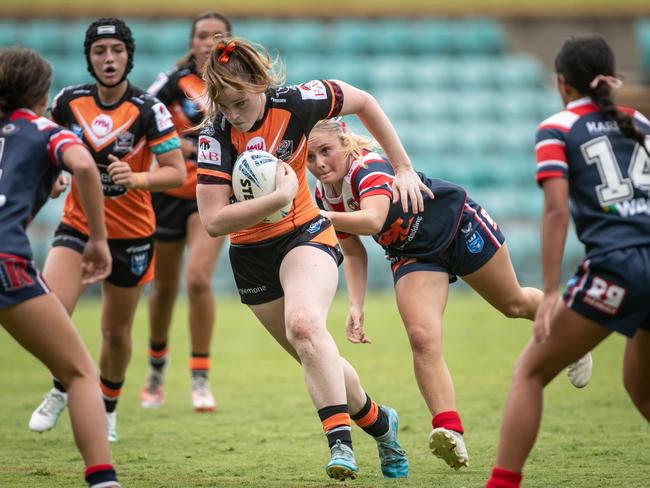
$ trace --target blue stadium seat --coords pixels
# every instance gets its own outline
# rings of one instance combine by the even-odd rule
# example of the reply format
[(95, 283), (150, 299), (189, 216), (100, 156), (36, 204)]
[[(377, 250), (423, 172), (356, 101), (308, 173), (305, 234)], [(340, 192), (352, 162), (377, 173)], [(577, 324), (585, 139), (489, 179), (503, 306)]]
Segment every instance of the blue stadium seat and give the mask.
[(173, 57), (179, 57), (189, 50), (191, 26), (190, 22), (178, 20), (172, 20), (168, 21), (160, 21), (153, 24), (149, 27), (157, 33), (155, 40), (147, 39), (152, 42), (151, 51), (161, 55), (168, 54)]
[(641, 64), (644, 70), (644, 77), (646, 81), (650, 81), (650, 17), (637, 21), (635, 28), (637, 43)]
[(316, 55), (325, 51), (325, 29), (320, 21), (306, 19), (297, 19), (292, 21), (278, 22), (275, 26), (278, 34), (275, 40), (275, 45), (282, 54), (297, 53), (303, 53)]
[(63, 47), (61, 41), (65, 31), (61, 22), (57, 20), (43, 19), (34, 19), (26, 24), (20, 33), (20, 41), (22, 45), (29, 47), (38, 51), (42, 54), (56, 54), (63, 53)]
[(509, 55), (495, 60), (494, 71), (495, 75), (494, 79), (499, 87), (505, 90), (510, 90), (520, 88), (529, 88), (540, 89), (544, 88), (546, 79), (546, 73), (541, 63), (532, 57), (523, 55)]
[(410, 91), (409, 102), (409, 109), (414, 119), (423, 123), (438, 122), (442, 123), (450, 121), (452, 118), (454, 98), (456, 92), (452, 92), (443, 90), (420, 88), (422, 89)]
[(498, 55), (503, 53), (505, 46), (505, 35), (502, 29), (494, 20), (488, 19), (470, 19), (458, 21), (454, 25), (454, 30), (455, 50), (460, 53), (467, 54), (494, 55)]
[(275, 41), (278, 31), (273, 22), (269, 20), (245, 20), (241, 21), (235, 21), (233, 24), (233, 34), (237, 37), (242, 37), (259, 44), (269, 49), (275, 46), (276, 42)]
[(425, 19), (414, 22), (412, 26), (412, 42), (413, 48), (416, 53), (427, 54), (448, 55), (455, 54), (455, 49), (454, 32), (448, 21), (439, 19)]
[(412, 59), (411, 85), (425, 89), (430, 89), (434, 90), (451, 88), (454, 84), (454, 75), (451, 68), (454, 62), (451, 57), (428, 55), (421, 55), (410, 58)]
[(353, 54), (367, 54), (372, 52), (372, 47), (375, 40), (373, 30), (368, 28), (368, 22), (363, 20), (357, 20), (346, 19), (334, 21), (328, 28), (326, 34), (326, 51), (342, 57), (348, 53)]
[(6, 47), (11, 46), (18, 45), (20, 41), (20, 33), (24, 26), (21, 22), (14, 20), (0, 20), (0, 47)]

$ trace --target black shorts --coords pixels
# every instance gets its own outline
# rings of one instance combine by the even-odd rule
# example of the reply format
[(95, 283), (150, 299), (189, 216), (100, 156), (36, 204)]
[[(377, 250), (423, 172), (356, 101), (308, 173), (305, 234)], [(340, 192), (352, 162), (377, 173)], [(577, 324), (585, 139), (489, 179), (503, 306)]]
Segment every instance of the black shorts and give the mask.
[(580, 265), (575, 275), (569, 280), (563, 298), (567, 306), (582, 316), (609, 329), (631, 338), (639, 328), (650, 330), (650, 302), (647, 297), (650, 289), (650, 247), (635, 247), (620, 249), (586, 259)]
[(248, 305), (256, 305), (269, 302), (284, 296), (279, 276), (279, 272), (282, 261), (288, 252), (299, 246), (308, 245), (321, 249), (332, 257), (339, 266), (342, 261), (342, 254), (330, 221), (324, 217), (319, 216), (292, 231), (279, 237), (248, 245), (230, 244), (229, 254), (235, 280), (240, 296), (241, 302)]
[(464, 276), (475, 272), (488, 262), (505, 242), (505, 238), (498, 226), (485, 210), (480, 205), (468, 198), (464, 207), (457, 233), (447, 249), (434, 259), (422, 260), (416, 258), (405, 256), (390, 258), (395, 283), (406, 274), (417, 271), (436, 271), (449, 273), (450, 282), (455, 282), (458, 276)]
[[(108, 243), (113, 261), (111, 273), (106, 279), (109, 283), (119, 287), (134, 287), (152, 281), (154, 274), (154, 250), (152, 237), (124, 239), (109, 239)], [(88, 236), (65, 224), (60, 224), (55, 233), (51, 247), (66, 247), (82, 254), (86, 244)]]
[(9, 254), (0, 253), (0, 309), (7, 308), (38, 296), (49, 293), (49, 289), (36, 268), (34, 262), (25, 258)]
[(156, 227), (154, 235), (154, 239), (161, 241), (170, 242), (177, 241), (185, 238), (187, 231), (187, 221), (191, 215), (198, 212), (198, 207), (195, 199), (186, 199), (173, 196), (160, 192), (152, 193), (152, 205), (155, 213), (156, 221)]

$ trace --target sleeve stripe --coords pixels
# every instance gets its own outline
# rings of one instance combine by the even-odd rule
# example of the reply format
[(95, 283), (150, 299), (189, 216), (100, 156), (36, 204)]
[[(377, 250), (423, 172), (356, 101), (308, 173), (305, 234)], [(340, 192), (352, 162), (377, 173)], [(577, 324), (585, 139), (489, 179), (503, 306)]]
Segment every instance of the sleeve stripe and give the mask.
[(385, 182), (391, 185), (394, 180), (394, 176), (388, 174), (383, 172), (373, 172), (366, 175), (360, 180), (358, 185), (361, 190), (367, 179), (373, 177), (379, 179), (382, 183)]
[(564, 148), (556, 145), (549, 145), (536, 150), (536, 160), (539, 162), (551, 160), (554, 160), (566, 162), (567, 158), (566, 153)]
[(563, 147), (565, 147), (565, 142), (559, 139), (546, 139), (539, 142), (534, 146), (536, 150), (548, 145), (557, 145)]
[(543, 160), (538, 162), (537, 165), (537, 169), (540, 170), (541, 168), (545, 168), (551, 166), (558, 166), (565, 169), (568, 169), (568, 163), (564, 161), (558, 160), (553, 160), (549, 159), (547, 160)]
[(175, 130), (172, 130), (172, 131), (159, 137), (159, 138), (151, 140), (148, 141), (148, 146), (151, 147), (155, 146), (159, 144), (167, 141), (175, 137), (179, 137)]
[(214, 170), (199, 167), (197, 171), (197, 175), (202, 175), (215, 177), (224, 179), (228, 181), (232, 181), (232, 176), (229, 174), (225, 172)]

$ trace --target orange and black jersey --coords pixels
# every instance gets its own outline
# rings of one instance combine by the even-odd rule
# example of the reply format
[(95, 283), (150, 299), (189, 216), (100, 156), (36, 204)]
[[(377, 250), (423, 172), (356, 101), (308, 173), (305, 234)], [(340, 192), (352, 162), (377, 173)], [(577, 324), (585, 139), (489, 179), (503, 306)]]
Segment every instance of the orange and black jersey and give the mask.
[[(104, 195), (104, 206), (109, 239), (135, 238), (153, 235), (155, 220), (149, 191), (127, 188), (113, 183), (107, 172), (110, 162), (108, 158), (111, 154), (128, 163), (134, 172), (145, 172), (150, 170), (153, 154), (160, 154), (180, 148), (178, 136), (168, 110), (159, 100), (140, 89), (130, 85), (122, 98), (114, 105), (104, 106), (99, 99), (96, 85), (79, 85), (63, 89), (54, 100), (51, 111), (53, 120), (69, 129), (83, 140), (90, 151), (100, 172)], [(88, 231), (86, 218), (82, 210), (79, 193), (73, 180), (71, 193), (66, 198), (62, 222), (87, 235)]]
[[(420, 179), (435, 195), (434, 200), (424, 194), (424, 212), (416, 214), (410, 209), (404, 212), (400, 201), (390, 204), (386, 219), (380, 232), (372, 237), (382, 246), (389, 257), (409, 257), (425, 260), (434, 259), (448, 247), (458, 231), (467, 196), (465, 189), (453, 183), (444, 180), (428, 178), (424, 173), (417, 172)], [(344, 178), (341, 193), (337, 194), (332, 187), (318, 182), (315, 192), (315, 197), (319, 207), (327, 211), (340, 212), (351, 212), (359, 210), (363, 199), (370, 196), (384, 195), (392, 201), (392, 186), (394, 179), (394, 172), (392, 166), (382, 155), (364, 150), (362, 156), (352, 161), (347, 174)], [(338, 238), (347, 238), (349, 234), (338, 232)]]
[[(177, 130), (180, 135), (198, 145), (198, 132), (190, 130), (201, 123), (204, 115), (205, 105), (201, 101), (204, 92), (205, 84), (198, 72), (195, 61), (191, 61), (164, 73), (160, 73), (154, 83), (148, 88), (148, 92), (157, 98), (168, 107)], [(180, 198), (191, 199), (196, 199), (196, 155), (186, 159), (187, 176), (184, 183), (181, 187), (168, 190), (164, 192)]]
[(199, 138), (198, 161), (198, 184), (231, 184), (233, 165), (238, 155), (247, 150), (261, 150), (269, 152), (292, 166), (298, 177), (299, 187), (290, 212), (283, 220), (275, 223), (261, 223), (231, 235), (231, 241), (235, 244), (251, 244), (280, 236), (301, 226), (318, 215), (318, 209), (312, 200), (306, 176), (307, 138), (314, 125), (320, 120), (338, 115), (344, 102), (341, 88), (333, 81), (315, 80), (299, 85), (269, 89), (266, 93), (266, 106), (263, 118), (246, 133), (238, 132), (221, 113), (203, 129)]

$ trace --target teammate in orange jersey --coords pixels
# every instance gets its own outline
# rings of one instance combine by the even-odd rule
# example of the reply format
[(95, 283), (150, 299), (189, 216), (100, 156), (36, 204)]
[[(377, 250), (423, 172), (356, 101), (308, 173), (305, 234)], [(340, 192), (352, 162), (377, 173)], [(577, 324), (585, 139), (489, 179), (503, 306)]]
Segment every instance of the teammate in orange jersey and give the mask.
[[(306, 176), (307, 138), (316, 121), (343, 113), (357, 113), (391, 156), (397, 173), (396, 186), (405, 206), (409, 200), (421, 210), (423, 199), (419, 189), (427, 190), (420, 182), (391, 124), (372, 96), (341, 81), (316, 80), (294, 86), (283, 86), (279, 67), (263, 52), (246, 40), (237, 38), (218, 43), (210, 53), (204, 72), (208, 109), (199, 141), (197, 199), (202, 222), (209, 234), (215, 236), (231, 234), (230, 259), (242, 302), (248, 305), (269, 332), (302, 366), (307, 389), (321, 420), (330, 448), (331, 457), (325, 471), (334, 479), (355, 478), (358, 470), (352, 448), (350, 425), (352, 418), (377, 440), (383, 474), (387, 477), (405, 477), (408, 473), (408, 462), (397, 441), (397, 415), (393, 409), (378, 406), (367, 397), (353, 368), (340, 357), (336, 346), (326, 327), (326, 316), (338, 282), (337, 266), (342, 257), (331, 223), (319, 213), (311, 198)], [(233, 166), (237, 155), (249, 149), (262, 149), (285, 161), (278, 165), (276, 191), (261, 198), (231, 203)], [(293, 207), (284, 219), (275, 223), (261, 223), (264, 218), (291, 202)]]
[(156, 216), (155, 249), (156, 253), (155, 276), (149, 298), (150, 339), (149, 350), (150, 369), (141, 392), (141, 405), (146, 408), (156, 408), (164, 403), (163, 386), (164, 374), (167, 363), (167, 342), (174, 304), (178, 291), (183, 253), (187, 243), (188, 252), (184, 273), (189, 302), (189, 325), (191, 341), (191, 356), (190, 360), (192, 404), (196, 412), (214, 411), (216, 405), (208, 383), (208, 375), (210, 368), (210, 346), (215, 316), (215, 307), (211, 284), (212, 276), (225, 237), (210, 238), (201, 225), (196, 202), (196, 159), (198, 144), (198, 132), (192, 130), (204, 117), (200, 98), (205, 88), (200, 73), (216, 37), (230, 36), (230, 20), (215, 12), (204, 12), (194, 19), (190, 36), (190, 50), (170, 72), (160, 74), (148, 91), (166, 104), (170, 111), (181, 138), (181, 147), (186, 161), (187, 177), (182, 187), (151, 195)]
[(110, 273), (111, 257), (107, 242), (100, 180), (91, 156), (77, 136), (41, 116), (46, 112), (52, 69), (34, 50), (10, 48), (0, 52), (0, 235), (0, 323), (18, 342), (47, 366), (69, 390), (71, 421), (75, 439), (86, 466), (86, 478), (89, 487), (119, 487), (114, 469), (110, 462), (103, 410), (94, 364), (68, 314), (43, 281), (32, 260), (31, 247), (25, 231), (27, 224), (46, 202), (57, 177), (63, 167), (76, 175), (82, 205), (88, 216), (89, 241), (81, 258), (80, 280), (86, 285), (106, 277)]
[(420, 179), (433, 191), (434, 200), (425, 199), (425, 209), (423, 213), (404, 212), (401, 205), (391, 204), (394, 173), (387, 159), (372, 150), (375, 142), (347, 131), (342, 121), (335, 119), (319, 121), (309, 135), (307, 168), (317, 179), (316, 201), (337, 230), (345, 258), (344, 267), (350, 304), (346, 325), (347, 338), (354, 343), (370, 342), (364, 331), (363, 307), (366, 283), (367, 257), (364, 245), (357, 235), (371, 235), (384, 248), (393, 272), (397, 302), (411, 345), (415, 376), (422, 395), (432, 415), (432, 431), (428, 439), (431, 451), (455, 469), (468, 465), (468, 456), (463, 437), (464, 430), (456, 406), (454, 386), (442, 353), (442, 317), (447, 300), (449, 282), (460, 276), (493, 306), (509, 317), (523, 317), (532, 319), (542, 296), (541, 290), (520, 287), (511, 264), (504, 237), (497, 225), (483, 208), (469, 198), (463, 188), (447, 181), (429, 178), (420, 173)]
[[(538, 434), (542, 415), (543, 391), (564, 366), (594, 348), (614, 331), (627, 337), (623, 365), (623, 382), (631, 400), (646, 420), (650, 422), (650, 307), (648, 301), (650, 282), (650, 216), (648, 212), (648, 168), (650, 164), (650, 121), (636, 110), (614, 104), (612, 94), (621, 82), (616, 76), (614, 54), (603, 37), (590, 35), (568, 38), (554, 59), (558, 91), (566, 108), (542, 122), (538, 128), (536, 141), (537, 181), (544, 193), (541, 231), (544, 296), (535, 318), (534, 336), (518, 358), (505, 407), (496, 462), (486, 488), (519, 488), (522, 478), (522, 470)], [(586, 256), (569, 282), (562, 299), (557, 293), (570, 212), (578, 237), (585, 244)], [(601, 435), (616, 442), (619, 432), (603, 427)], [(570, 435), (576, 431), (569, 420), (566, 432), (556, 432), (548, 437)]]
[[(102, 284), (100, 379), (106, 409), (109, 441), (117, 440), (115, 409), (131, 354), (131, 329), (137, 304), (144, 285), (153, 278), (153, 249), (154, 215), (149, 192), (167, 189), (181, 185), (186, 175), (179, 139), (167, 108), (153, 96), (129, 84), (126, 78), (133, 65), (134, 43), (130, 29), (123, 21), (113, 18), (102, 18), (92, 23), (87, 30), (84, 48), (89, 70), (98, 83), (65, 88), (55, 99), (52, 108), (52, 118), (81, 137), (93, 156), (102, 180), (108, 240), (113, 260), (111, 273)], [(53, 245), (45, 264), (44, 277), (70, 314), (85, 287), (81, 279), (83, 267), (82, 254), (88, 240), (87, 220), (80, 204), (80, 196), (75, 181), (66, 199), (62, 221), (55, 234)], [(41, 432), (53, 428), (68, 398), (62, 385), (56, 378), (53, 387), (33, 414), (29, 424), (31, 429)], [(156, 171), (150, 172), (152, 155), (156, 156), (159, 167)]]

